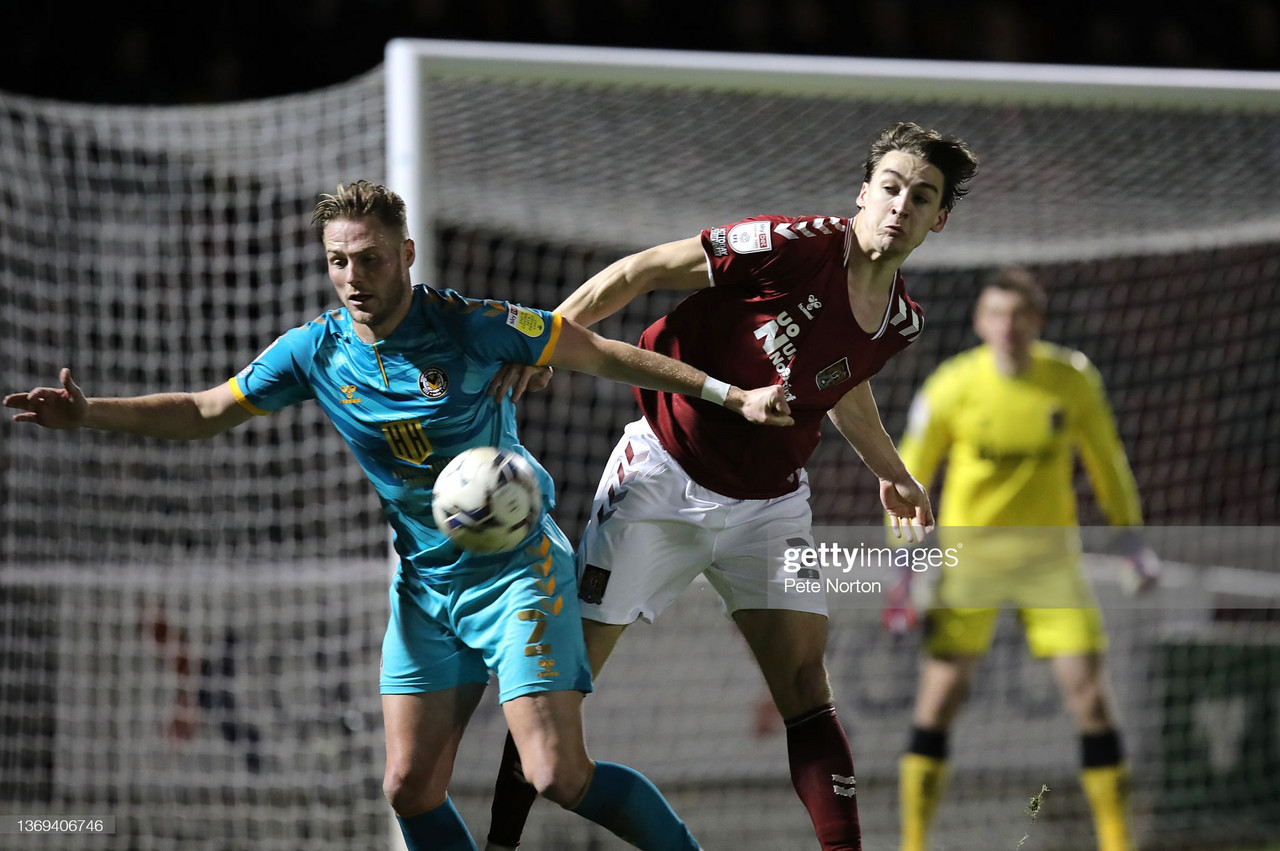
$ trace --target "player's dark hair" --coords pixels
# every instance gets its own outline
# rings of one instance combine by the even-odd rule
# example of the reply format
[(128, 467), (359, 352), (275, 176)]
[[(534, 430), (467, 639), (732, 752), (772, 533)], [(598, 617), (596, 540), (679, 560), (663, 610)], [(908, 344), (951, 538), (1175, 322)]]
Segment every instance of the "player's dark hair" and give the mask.
[(402, 239), (408, 239), (408, 233), (405, 203), (400, 196), (383, 185), (363, 180), (358, 180), (349, 184), (339, 184), (335, 194), (325, 194), (317, 204), (312, 219), (312, 225), (316, 227), (322, 239), (326, 225), (335, 220), (374, 217), (386, 226), (400, 233)]
[(870, 146), (864, 166), (864, 182), (870, 182), (873, 174), (887, 153), (897, 151), (920, 157), (941, 171), (945, 180), (941, 201), (941, 208), (951, 210), (957, 201), (969, 192), (968, 182), (977, 172), (979, 161), (962, 140), (952, 136), (945, 136), (933, 130), (927, 130), (912, 122), (900, 122), (883, 130)]
[(1037, 312), (1043, 319), (1047, 314), (1047, 293), (1030, 269), (1019, 266), (999, 269), (985, 281), (983, 289), (996, 289), (1020, 295), (1028, 306)]

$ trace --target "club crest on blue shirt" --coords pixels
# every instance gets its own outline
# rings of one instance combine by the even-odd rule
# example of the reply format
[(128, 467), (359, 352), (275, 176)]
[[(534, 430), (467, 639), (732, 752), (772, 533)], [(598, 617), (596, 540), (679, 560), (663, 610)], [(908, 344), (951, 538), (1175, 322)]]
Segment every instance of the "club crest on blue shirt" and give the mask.
[(431, 399), (438, 399), (445, 395), (448, 389), (448, 376), (442, 369), (435, 367), (429, 367), (420, 374), (419, 381), (419, 386), (424, 395)]

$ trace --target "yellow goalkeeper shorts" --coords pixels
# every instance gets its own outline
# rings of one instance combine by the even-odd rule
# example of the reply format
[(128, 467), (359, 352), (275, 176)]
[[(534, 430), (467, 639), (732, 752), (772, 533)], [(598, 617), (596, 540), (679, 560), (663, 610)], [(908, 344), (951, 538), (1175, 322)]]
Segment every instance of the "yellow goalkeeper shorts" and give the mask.
[(989, 649), (1000, 609), (1009, 608), (1018, 612), (1032, 654), (1038, 658), (1105, 652), (1107, 642), (1096, 597), (1082, 572), (1078, 558), (1067, 558), (1016, 574), (979, 571), (945, 571), (933, 594), (933, 606), (925, 614), (925, 651), (934, 656), (982, 655)]

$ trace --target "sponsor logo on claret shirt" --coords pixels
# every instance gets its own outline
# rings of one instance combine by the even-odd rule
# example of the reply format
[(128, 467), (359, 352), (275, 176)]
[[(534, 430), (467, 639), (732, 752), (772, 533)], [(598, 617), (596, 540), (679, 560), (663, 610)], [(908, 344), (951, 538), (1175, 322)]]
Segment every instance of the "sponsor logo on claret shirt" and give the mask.
[(716, 227), (711, 229), (709, 234), (714, 256), (721, 257), (726, 256), (728, 252), (726, 241), (727, 230), (723, 227)]
[(772, 237), (769, 222), (749, 222), (736, 225), (728, 232), (728, 241), (731, 248), (739, 254), (769, 251), (772, 247)]

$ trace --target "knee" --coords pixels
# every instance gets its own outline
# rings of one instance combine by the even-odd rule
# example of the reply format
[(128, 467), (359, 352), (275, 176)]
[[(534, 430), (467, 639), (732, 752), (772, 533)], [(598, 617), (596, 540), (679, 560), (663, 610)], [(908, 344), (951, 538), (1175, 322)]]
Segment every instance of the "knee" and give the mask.
[(443, 793), (440, 801), (432, 801), (428, 780), (421, 772), (415, 772), (408, 764), (395, 764), (389, 761), (383, 779), (383, 795), (397, 815), (405, 816), (414, 815), (432, 808), (443, 800)]
[(1102, 682), (1096, 678), (1089, 678), (1073, 685), (1067, 696), (1068, 709), (1073, 716), (1079, 729), (1086, 733), (1109, 729), (1115, 725), (1108, 694)]
[(553, 758), (544, 760), (523, 761), (523, 770), (526, 781), (530, 783), (541, 796), (563, 807), (574, 806), (582, 797), (590, 778), (591, 769), (589, 760), (580, 760), (560, 758)]
[(916, 698), (913, 719), (915, 726), (929, 730), (948, 730), (969, 696), (973, 665), (969, 660), (960, 661), (940, 658), (931, 658), (924, 667)]
[(797, 696), (816, 706), (831, 702), (832, 694), (823, 658), (820, 656), (815, 659), (804, 661), (797, 670), (796, 679)]
[(819, 656), (815, 659), (801, 660), (782, 682), (786, 684), (786, 691), (774, 694), (775, 702), (783, 718), (789, 719), (833, 702), (833, 697), (823, 659)]

